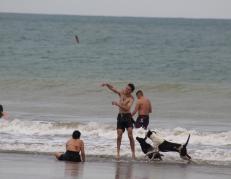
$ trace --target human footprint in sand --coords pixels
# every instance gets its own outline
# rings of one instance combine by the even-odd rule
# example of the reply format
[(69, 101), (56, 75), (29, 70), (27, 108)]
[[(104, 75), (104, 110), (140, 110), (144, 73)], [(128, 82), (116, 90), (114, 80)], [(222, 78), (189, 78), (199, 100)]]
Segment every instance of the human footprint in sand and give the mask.
[(135, 159), (135, 144), (133, 136), (133, 121), (132, 116), (130, 110), (132, 105), (134, 101), (134, 97), (131, 95), (135, 88), (133, 84), (129, 83), (125, 88), (120, 91), (111, 85), (107, 83), (103, 83), (102, 86), (102, 87), (106, 87), (110, 90), (117, 94), (119, 97), (119, 102), (113, 101), (112, 104), (113, 105), (118, 107), (119, 109), (119, 113), (117, 119), (117, 154), (116, 159), (119, 160), (120, 158), (120, 148), (121, 144), (122, 136), (125, 130), (126, 129), (127, 129), (129, 141), (130, 141), (130, 145), (132, 154), (132, 158)]
[[(60, 153), (56, 152), (55, 155), (58, 160), (70, 161), (77, 162), (83, 162), (85, 161), (85, 157), (84, 142), (81, 140), (80, 139), (81, 133), (77, 130), (73, 132), (72, 137), (72, 138), (67, 141), (66, 146), (66, 152), (64, 153)], [(81, 152), (81, 158), (80, 156), (79, 152), (80, 154)]]

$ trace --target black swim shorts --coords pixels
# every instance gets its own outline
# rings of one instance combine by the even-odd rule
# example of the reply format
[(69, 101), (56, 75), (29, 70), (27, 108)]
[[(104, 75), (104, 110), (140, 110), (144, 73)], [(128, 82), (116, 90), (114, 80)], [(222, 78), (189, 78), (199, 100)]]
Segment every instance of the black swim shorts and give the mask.
[(135, 127), (137, 128), (144, 127), (142, 128), (147, 129), (147, 127), (149, 123), (149, 116), (147, 115), (139, 115), (137, 118), (136, 122), (135, 123)]
[(119, 113), (117, 119), (117, 129), (122, 129), (124, 131), (130, 127), (133, 128), (133, 121), (131, 113)]
[(66, 151), (65, 153), (61, 155), (58, 159), (60, 160), (69, 161), (77, 162), (81, 162), (81, 158), (80, 157), (79, 152), (71, 151)]

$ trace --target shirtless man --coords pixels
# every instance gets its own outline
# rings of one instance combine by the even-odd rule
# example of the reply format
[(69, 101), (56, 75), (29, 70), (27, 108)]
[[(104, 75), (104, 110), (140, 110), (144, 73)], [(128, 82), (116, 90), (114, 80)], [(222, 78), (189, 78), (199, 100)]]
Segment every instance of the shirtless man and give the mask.
[(7, 119), (8, 119), (8, 115), (9, 117), (8, 113), (3, 111), (3, 107), (0, 103), (0, 118)]
[[(64, 153), (65, 154), (56, 152), (55, 155), (58, 160), (72, 161), (75, 162), (85, 162), (85, 158), (84, 143), (80, 138), (81, 133), (77, 130), (75, 131), (74, 131), (72, 135), (72, 139), (69, 139), (66, 144), (66, 152)], [(79, 152), (81, 152), (81, 156), (80, 158)]]
[(119, 100), (118, 102), (114, 101), (113, 100), (112, 105), (117, 106), (119, 109), (119, 113), (117, 119), (117, 154), (116, 159), (119, 160), (120, 158), (120, 148), (121, 144), (122, 136), (125, 130), (126, 129), (127, 129), (128, 137), (129, 138), (132, 155), (132, 158), (135, 159), (135, 144), (133, 136), (133, 121), (132, 116), (130, 110), (132, 105), (134, 101), (134, 97), (130, 94), (134, 91), (135, 88), (134, 85), (129, 83), (124, 89), (120, 91), (111, 85), (107, 83), (102, 84), (103, 87), (107, 86), (106, 87), (110, 90), (119, 95)]
[(0, 103), (0, 118), (2, 118), (4, 116), (3, 107)]
[(152, 108), (150, 100), (143, 95), (143, 91), (142, 90), (138, 90), (136, 93), (137, 99), (138, 99), (134, 110), (132, 113), (132, 117), (133, 116), (138, 112), (138, 116), (136, 121), (135, 123), (135, 127), (138, 128), (142, 127), (146, 130), (149, 123), (149, 113), (152, 113)]

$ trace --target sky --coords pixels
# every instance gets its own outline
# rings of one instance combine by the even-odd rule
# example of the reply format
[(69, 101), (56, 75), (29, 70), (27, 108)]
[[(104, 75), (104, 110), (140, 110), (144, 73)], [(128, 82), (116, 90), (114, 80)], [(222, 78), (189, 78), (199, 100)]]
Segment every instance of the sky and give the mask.
[(231, 0), (0, 0), (0, 12), (28, 13), (57, 14), (89, 15), (108, 16), (124, 16), (147, 17), (170, 17), (193, 18), (218, 18), (231, 19)]

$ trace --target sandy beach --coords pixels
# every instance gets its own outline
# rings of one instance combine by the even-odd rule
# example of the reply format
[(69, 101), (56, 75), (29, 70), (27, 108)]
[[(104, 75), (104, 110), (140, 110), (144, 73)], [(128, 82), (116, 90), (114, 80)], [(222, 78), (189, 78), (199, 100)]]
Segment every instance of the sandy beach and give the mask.
[(1, 162), (0, 163), (0, 178), (3, 179), (16, 179), (14, 178), (23, 179), (36, 178), (50, 179), (54, 178), (59, 179), (77, 178), (86, 179), (98, 178), (102, 178), (129, 179), (157, 179), (170, 178), (175, 179), (179, 178), (190, 179), (197, 179), (201, 178), (206, 179), (227, 179), (231, 177), (231, 172), (229, 167), (196, 165), (190, 164), (173, 164), (175, 163), (168, 164), (159, 162), (153, 163), (142, 162), (132, 161), (120, 161), (120, 162), (105, 160), (101, 160), (97, 161), (93, 159), (89, 159), (87, 162), (83, 163), (61, 162), (54, 159), (53, 156), (37, 154), (26, 154), (4, 153), (0, 153)]

